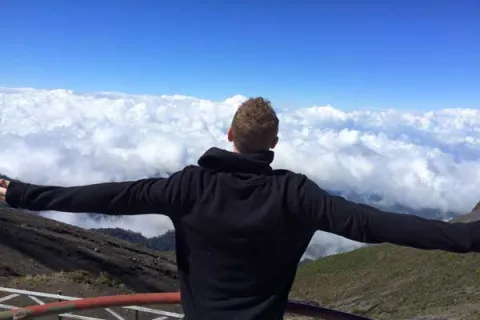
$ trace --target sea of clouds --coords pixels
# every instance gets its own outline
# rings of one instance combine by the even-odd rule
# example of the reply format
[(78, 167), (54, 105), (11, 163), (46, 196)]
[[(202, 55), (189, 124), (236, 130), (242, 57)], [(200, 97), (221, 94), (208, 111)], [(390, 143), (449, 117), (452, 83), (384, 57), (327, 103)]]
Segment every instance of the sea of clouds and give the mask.
[[(211, 146), (232, 148), (226, 140), (226, 131), (237, 107), (246, 98), (238, 95), (222, 101), (213, 101), (178, 95), (170, 96), (143, 96), (108, 92), (85, 94), (64, 90), (44, 90), (0, 88), (0, 173), (34, 183), (64, 185), (76, 185), (115, 180), (136, 179), (180, 170), (187, 164), (195, 163), (200, 155)], [(293, 107), (279, 111), (281, 135), (273, 166), (277, 168), (282, 167), (307, 174), (323, 188), (355, 194), (380, 196), (380, 205), (388, 206), (399, 205), (417, 210), (427, 208), (437, 210), (440, 217), (447, 212), (467, 213), (480, 198), (480, 111), (476, 109), (446, 109), (420, 113), (397, 110), (366, 110), (345, 112), (330, 106), (314, 106), (307, 108)], [(47, 212), (43, 214), (64, 222), (89, 228), (118, 226), (140, 232), (146, 236), (155, 236), (173, 227), (170, 221), (161, 215), (148, 215), (109, 220), (91, 220), (87, 215)], [(323, 255), (351, 249), (360, 245), (343, 238), (319, 232), (313, 240)]]

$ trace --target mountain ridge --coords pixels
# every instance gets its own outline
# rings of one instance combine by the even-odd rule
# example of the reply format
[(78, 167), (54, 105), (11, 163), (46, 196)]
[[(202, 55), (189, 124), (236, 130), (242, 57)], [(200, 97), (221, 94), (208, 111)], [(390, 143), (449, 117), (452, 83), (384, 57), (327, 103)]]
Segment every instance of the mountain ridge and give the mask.
[(175, 250), (175, 230), (169, 230), (165, 233), (161, 235), (153, 237), (145, 237), (139, 232), (134, 231), (121, 228), (97, 228), (95, 229), (89, 229), (99, 232), (131, 242), (136, 244), (153, 250), (164, 251), (171, 251)]

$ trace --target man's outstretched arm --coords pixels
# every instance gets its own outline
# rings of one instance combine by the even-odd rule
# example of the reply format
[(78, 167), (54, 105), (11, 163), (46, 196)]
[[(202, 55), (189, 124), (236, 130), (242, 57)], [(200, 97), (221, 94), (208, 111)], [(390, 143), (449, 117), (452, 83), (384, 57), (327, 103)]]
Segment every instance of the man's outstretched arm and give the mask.
[(366, 243), (389, 243), (423, 249), (435, 249), (462, 253), (467, 252), (480, 252), (480, 222), (466, 223), (450, 223), (442, 221), (422, 218), (414, 215), (385, 212), (369, 206), (348, 201), (342, 197), (330, 195), (307, 178), (304, 183), (302, 206), (304, 207), (308, 222), (313, 224), (316, 229), (340, 235), (353, 240)]
[(4, 200), (12, 207), (38, 211), (44, 211), (48, 210), (70, 212), (89, 212), (113, 215), (122, 215), (152, 213), (158, 213), (169, 214), (182, 201), (181, 197), (182, 193), (180, 179), (181, 171), (168, 178), (153, 178), (134, 181), (102, 183), (82, 186), (66, 187), (36, 185), (13, 180), (9, 182), (3, 182), (0, 188), (0, 197), (3, 193)]

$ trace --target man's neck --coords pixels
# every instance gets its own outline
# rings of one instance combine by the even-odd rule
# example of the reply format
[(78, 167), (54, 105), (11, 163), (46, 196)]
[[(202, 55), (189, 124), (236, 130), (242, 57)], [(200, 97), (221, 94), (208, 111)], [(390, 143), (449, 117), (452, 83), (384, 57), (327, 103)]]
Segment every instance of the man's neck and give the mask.
[[(234, 146), (233, 145), (232, 150), (231, 152), (239, 154), (245, 154), (241, 152)], [(266, 151), (270, 151), (270, 149), (266, 149), (268, 150), (258, 151), (261, 152)]]

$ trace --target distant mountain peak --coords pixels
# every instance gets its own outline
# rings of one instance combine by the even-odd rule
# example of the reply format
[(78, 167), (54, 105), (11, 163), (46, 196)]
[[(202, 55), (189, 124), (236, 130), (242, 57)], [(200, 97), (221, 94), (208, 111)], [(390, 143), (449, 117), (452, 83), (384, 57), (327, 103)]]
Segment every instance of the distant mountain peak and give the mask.
[(473, 209), (473, 211), (480, 210), (480, 200), (475, 206)]
[(471, 212), (464, 215), (462, 215), (458, 216), (450, 221), (451, 222), (470, 222), (480, 220), (480, 200), (475, 206)]

